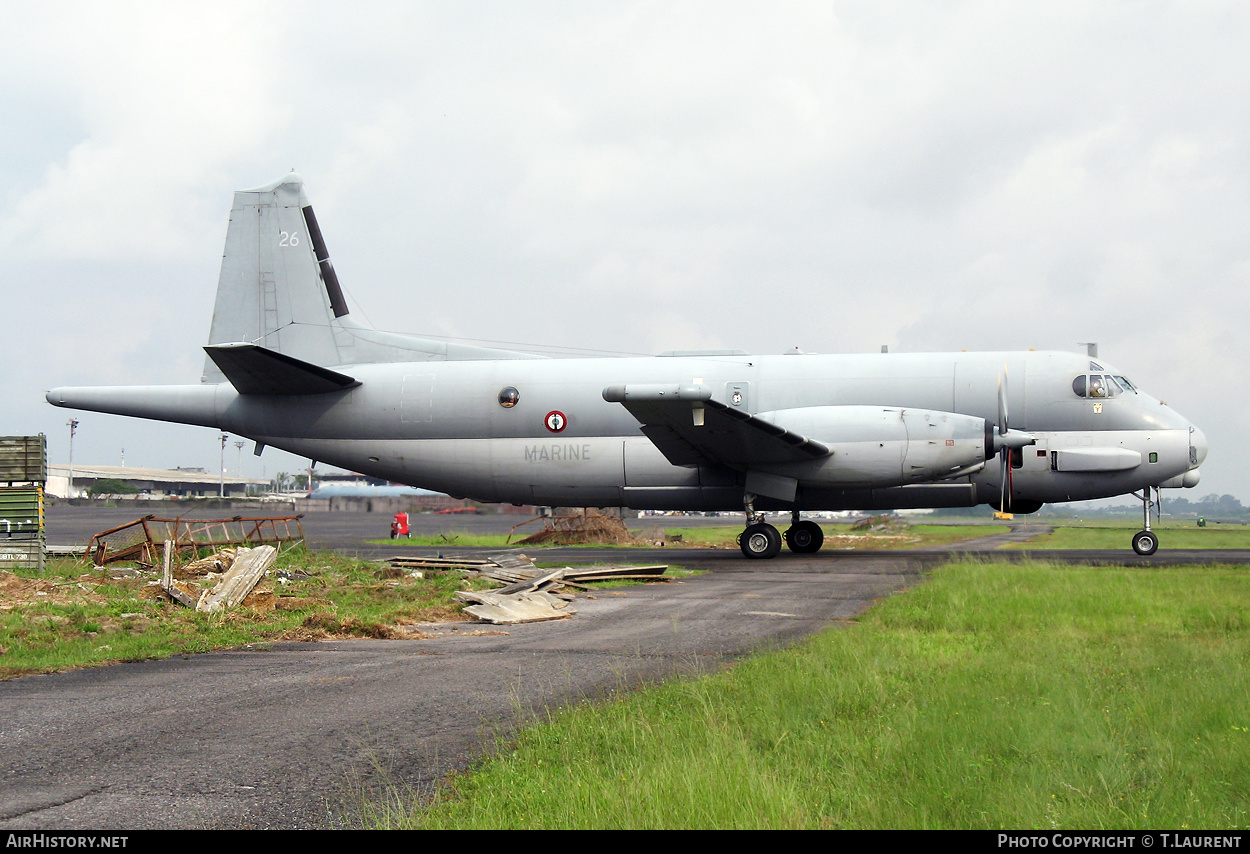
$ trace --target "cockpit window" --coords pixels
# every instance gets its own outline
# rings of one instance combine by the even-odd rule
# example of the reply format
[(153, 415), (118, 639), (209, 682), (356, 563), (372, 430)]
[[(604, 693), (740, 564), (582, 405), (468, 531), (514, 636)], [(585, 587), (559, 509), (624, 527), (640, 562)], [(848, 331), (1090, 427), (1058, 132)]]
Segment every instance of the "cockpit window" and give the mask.
[(1074, 393), (1079, 397), (1085, 397), (1099, 399), (1115, 397), (1127, 391), (1135, 391), (1131, 384), (1122, 377), (1115, 377), (1105, 374), (1089, 374), (1076, 377), (1072, 385)]

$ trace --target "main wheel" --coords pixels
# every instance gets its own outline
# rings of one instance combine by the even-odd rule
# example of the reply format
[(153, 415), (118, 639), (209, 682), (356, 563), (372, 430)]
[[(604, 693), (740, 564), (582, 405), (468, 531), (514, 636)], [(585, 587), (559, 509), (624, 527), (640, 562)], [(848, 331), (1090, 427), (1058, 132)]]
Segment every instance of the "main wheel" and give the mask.
[(1132, 546), (1135, 552), (1140, 555), (1151, 555), (1158, 549), (1158, 538), (1153, 532), (1144, 530), (1134, 535), (1132, 542)]
[(747, 558), (756, 559), (768, 559), (776, 557), (781, 550), (782, 540), (780, 533), (772, 525), (764, 523), (757, 523), (747, 527), (740, 536), (739, 540), (741, 551)]
[(823, 544), (823, 532), (817, 524), (807, 519), (793, 524), (784, 534), (785, 543), (791, 551), (800, 554), (807, 554), (814, 553), (820, 549)]

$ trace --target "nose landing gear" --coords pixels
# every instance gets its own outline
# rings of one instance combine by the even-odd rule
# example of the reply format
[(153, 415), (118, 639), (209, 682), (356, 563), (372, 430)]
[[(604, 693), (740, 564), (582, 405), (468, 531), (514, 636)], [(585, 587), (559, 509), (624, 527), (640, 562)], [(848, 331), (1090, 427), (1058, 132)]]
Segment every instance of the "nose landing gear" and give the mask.
[(1135, 497), (1140, 497), (1143, 503), (1144, 529), (1135, 534), (1132, 539), (1132, 548), (1137, 554), (1145, 556), (1154, 554), (1159, 544), (1158, 536), (1150, 530), (1150, 517), (1152, 504), (1157, 510), (1160, 502), (1158, 487), (1153, 487), (1155, 497), (1152, 501), (1152, 487), (1146, 486), (1141, 495), (1133, 493)]

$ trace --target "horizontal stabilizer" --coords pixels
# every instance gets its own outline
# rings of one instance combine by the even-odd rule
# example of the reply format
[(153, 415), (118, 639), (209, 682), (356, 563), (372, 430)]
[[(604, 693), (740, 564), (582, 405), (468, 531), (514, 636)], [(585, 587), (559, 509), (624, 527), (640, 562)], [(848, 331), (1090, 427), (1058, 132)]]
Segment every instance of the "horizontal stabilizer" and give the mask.
[(245, 395), (311, 395), (345, 390), (361, 384), (354, 378), (254, 344), (246, 343), (228, 343), (205, 346), (208, 355), (238, 392)]

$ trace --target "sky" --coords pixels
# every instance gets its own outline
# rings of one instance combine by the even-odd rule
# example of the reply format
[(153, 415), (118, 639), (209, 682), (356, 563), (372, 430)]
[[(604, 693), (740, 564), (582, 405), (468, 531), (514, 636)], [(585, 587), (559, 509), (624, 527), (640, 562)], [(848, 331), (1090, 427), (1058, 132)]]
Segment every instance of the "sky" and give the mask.
[[(233, 191), (269, 183), (294, 168), (302, 176), (354, 314), (390, 331), (613, 355), (705, 348), (834, 353), (1044, 349), (1076, 351), (1096, 341), (1101, 359), (1202, 427), (1211, 445), (1201, 484), (1182, 495), (1231, 494), (1250, 504), (1250, 462), (1236, 440), (1250, 429), (1245, 366), (1250, 365), (1250, 53), (1250, 4), (1217, 0), (1066, 2), (628, 2), (81, 3), (8, 1), (0, 41), (0, 284), (9, 330), (0, 337), (0, 434), (48, 434), (50, 462), (68, 461), (70, 416), (79, 419), (73, 452), (76, 463), (219, 467), (219, 431), (52, 408), (42, 396), (52, 386), (183, 383), (199, 380)], [(250, 447), (226, 451), (228, 474), (267, 478), (308, 464), (271, 448), (255, 459)]]

